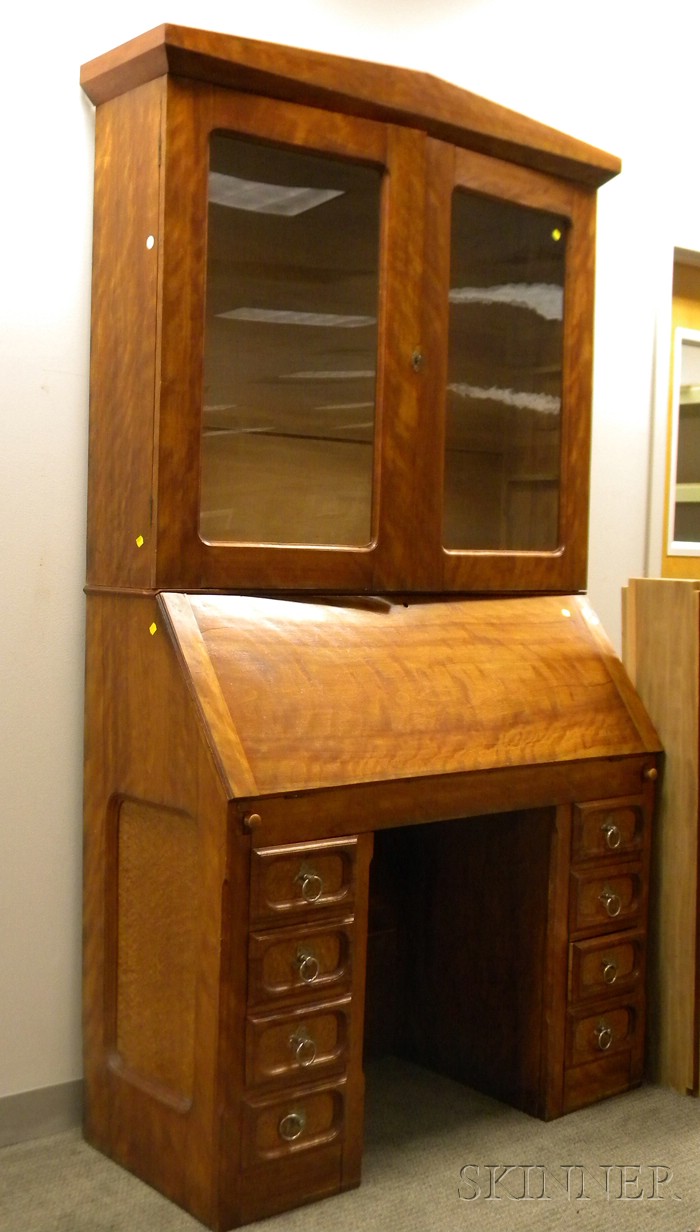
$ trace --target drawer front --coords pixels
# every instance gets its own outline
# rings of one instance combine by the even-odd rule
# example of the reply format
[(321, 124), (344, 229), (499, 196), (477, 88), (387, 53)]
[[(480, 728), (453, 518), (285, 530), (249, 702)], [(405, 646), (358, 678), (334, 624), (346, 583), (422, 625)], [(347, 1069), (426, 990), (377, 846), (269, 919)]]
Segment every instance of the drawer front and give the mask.
[(586, 999), (620, 995), (635, 992), (643, 987), (645, 946), (644, 934), (640, 932), (614, 934), (602, 939), (596, 938), (574, 942), (570, 948), (570, 972), (569, 999), (573, 1003)]
[(266, 1101), (245, 1101), (243, 1107), (244, 1130), (241, 1144), (242, 1166), (246, 1168), (290, 1156), (331, 1143), (342, 1137), (344, 1116), (344, 1083), (334, 1086), (318, 1087), (295, 1094), (281, 1095)]
[(605, 870), (580, 871), (571, 870), (570, 928), (572, 932), (592, 929), (601, 930), (616, 930), (623, 926), (635, 924), (641, 917), (643, 887), (641, 866), (637, 863)]
[(571, 1017), (569, 1027), (568, 1064), (572, 1066), (602, 1058), (624, 1050), (630, 1050), (636, 1043), (642, 1024), (641, 1003), (630, 1003)]
[(579, 861), (600, 858), (610, 859), (611, 855), (626, 855), (641, 852), (644, 840), (644, 814), (641, 799), (623, 801), (616, 800), (578, 805), (574, 806), (573, 815), (572, 860)]
[(317, 997), (349, 990), (351, 979), (353, 933), (353, 920), (346, 920), (340, 924), (310, 928), (252, 933), (249, 942), (249, 979), (248, 1004), (252, 1006), (303, 995)]
[(349, 996), (340, 1001), (282, 1014), (249, 1016), (246, 1034), (246, 1082), (249, 1087), (275, 1081), (298, 1082), (313, 1080), (335, 1070), (343, 1070), (346, 1064), (351, 1002)]
[(328, 910), (345, 914), (351, 911), (355, 893), (356, 838), (318, 843), (299, 844), (253, 851), (251, 866), (251, 922), (256, 923), (284, 923)]

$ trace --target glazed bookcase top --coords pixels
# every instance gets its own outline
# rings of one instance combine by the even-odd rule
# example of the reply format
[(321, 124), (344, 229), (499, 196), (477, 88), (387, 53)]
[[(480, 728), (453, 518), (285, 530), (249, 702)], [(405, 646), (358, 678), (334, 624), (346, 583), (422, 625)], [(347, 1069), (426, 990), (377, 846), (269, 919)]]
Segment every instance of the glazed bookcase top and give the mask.
[[(619, 171), (619, 160), (468, 92), (421, 73), (165, 25), (83, 66), (82, 85), (96, 106), (87, 577), (88, 587), (162, 590), (415, 595), (579, 593), (586, 590), (592, 381), (596, 187)], [(320, 189), (314, 205), (287, 217), (218, 194), (225, 189)]]

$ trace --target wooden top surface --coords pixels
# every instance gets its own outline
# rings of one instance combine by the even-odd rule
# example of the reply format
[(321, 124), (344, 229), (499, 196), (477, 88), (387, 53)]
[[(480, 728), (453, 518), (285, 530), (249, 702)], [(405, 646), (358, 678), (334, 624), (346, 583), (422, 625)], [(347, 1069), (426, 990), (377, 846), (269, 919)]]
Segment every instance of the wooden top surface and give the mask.
[(377, 600), (343, 604), (230, 596), (161, 594), (160, 603), (212, 744), (233, 796), (251, 796), (373, 782), (632, 755), (659, 750), (659, 741), (621, 665), (583, 599), (550, 597), (446, 601), (405, 605)]
[(194, 80), (418, 128), (440, 139), (596, 187), (620, 172), (620, 159), (428, 74), (185, 27), (166, 23), (83, 65), (80, 84), (94, 104), (100, 104), (151, 79), (169, 73)]

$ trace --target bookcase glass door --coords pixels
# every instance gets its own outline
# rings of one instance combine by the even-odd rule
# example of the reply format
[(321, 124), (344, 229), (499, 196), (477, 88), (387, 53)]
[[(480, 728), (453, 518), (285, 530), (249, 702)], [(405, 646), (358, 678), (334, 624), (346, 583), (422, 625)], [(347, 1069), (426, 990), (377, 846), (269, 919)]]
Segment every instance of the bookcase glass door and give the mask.
[(206, 542), (362, 546), (372, 543), (372, 525), (378, 320), (380, 203), (383, 173), (379, 168), (223, 134), (213, 134), (210, 147), (204, 383), (199, 533)]
[(564, 279), (568, 220), (545, 211), (459, 189), (453, 195), (444, 505), (444, 547), (454, 550), (554, 551), (559, 545), (559, 523)]

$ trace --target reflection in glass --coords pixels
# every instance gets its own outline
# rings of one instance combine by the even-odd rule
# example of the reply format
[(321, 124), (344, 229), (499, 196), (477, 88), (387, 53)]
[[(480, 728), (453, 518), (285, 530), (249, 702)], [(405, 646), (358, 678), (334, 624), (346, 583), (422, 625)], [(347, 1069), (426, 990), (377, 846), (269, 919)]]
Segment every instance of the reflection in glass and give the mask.
[(555, 550), (558, 546), (562, 375), (563, 303), (567, 220), (508, 202), (490, 199), (460, 189), (453, 194), (444, 510), (444, 545), (449, 549)]
[(219, 135), (211, 140), (200, 533), (207, 541), (363, 545), (370, 543), (376, 372), (380, 172), (376, 169)]
[(700, 550), (700, 334), (695, 331), (678, 331), (676, 346), (681, 352), (676, 354), (677, 387), (675, 437), (675, 478), (672, 487), (672, 500), (671, 519), (673, 542), (677, 553), (680, 549), (693, 555)]

